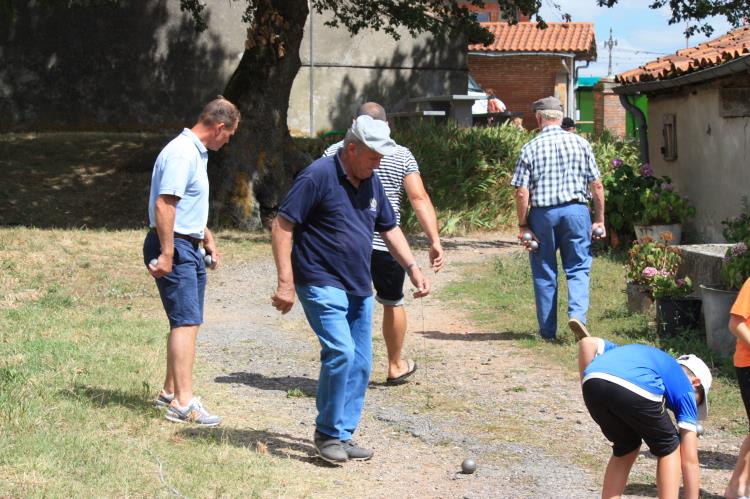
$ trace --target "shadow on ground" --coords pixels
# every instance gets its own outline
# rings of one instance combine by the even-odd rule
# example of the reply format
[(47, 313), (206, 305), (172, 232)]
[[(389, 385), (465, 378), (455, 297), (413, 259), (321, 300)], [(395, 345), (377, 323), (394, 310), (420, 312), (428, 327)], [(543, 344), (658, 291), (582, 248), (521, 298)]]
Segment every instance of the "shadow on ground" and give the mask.
[(449, 333), (434, 330), (430, 331), (416, 331), (411, 334), (423, 335), (426, 338), (439, 340), (458, 341), (504, 341), (531, 340), (536, 338), (535, 334), (528, 332), (516, 332), (512, 331), (498, 332), (477, 332), (455, 333)]
[(317, 390), (317, 380), (304, 377), (295, 376), (275, 377), (267, 377), (259, 373), (235, 372), (228, 375), (215, 377), (214, 381), (218, 383), (243, 384), (264, 390), (272, 390), (286, 392), (297, 389), (303, 392), (305, 396), (314, 397)]
[(138, 394), (121, 390), (77, 384), (71, 388), (62, 390), (58, 393), (67, 398), (82, 400), (86, 400), (93, 405), (100, 407), (106, 407), (116, 405), (139, 411), (146, 411), (153, 408), (153, 403), (150, 399), (150, 394), (147, 394), (144, 388), (144, 393)]
[(734, 470), (737, 460), (737, 455), (714, 451), (704, 450), (699, 450), (699, 460), (702, 467), (710, 469), (727, 470)]
[[(655, 483), (633, 483), (627, 485), (625, 489), (625, 495), (634, 495), (650, 497), (658, 497), (657, 487)], [(701, 489), (700, 492), (700, 497), (703, 499), (723, 499), (722, 495), (713, 494)]]
[(227, 427), (215, 427), (213, 428), (188, 428), (180, 431), (175, 434), (185, 438), (202, 440), (219, 443), (228, 443), (234, 446), (251, 449), (261, 454), (266, 454), (285, 459), (294, 459), (301, 462), (310, 463), (322, 467), (336, 467), (316, 457), (315, 450), (308, 439), (302, 439), (285, 434), (272, 432), (267, 430), (239, 429)]

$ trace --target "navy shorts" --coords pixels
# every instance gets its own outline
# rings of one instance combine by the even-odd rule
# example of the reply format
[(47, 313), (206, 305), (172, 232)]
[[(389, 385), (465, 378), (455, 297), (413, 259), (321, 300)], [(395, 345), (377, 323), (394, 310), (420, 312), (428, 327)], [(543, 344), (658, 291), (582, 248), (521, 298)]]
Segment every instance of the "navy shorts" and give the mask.
[(376, 300), (383, 305), (394, 306), (399, 306), (403, 305), (403, 288), (406, 273), (399, 263), (394, 259), (388, 251), (373, 250), (371, 258), (371, 276), (376, 292)]
[(664, 401), (658, 402), (647, 399), (615, 383), (597, 378), (585, 380), (582, 387), (583, 395), (586, 406), (595, 422), (599, 425), (605, 437), (611, 442), (614, 456), (621, 457), (639, 448), (643, 439), (653, 454), (658, 457), (667, 456), (676, 450), (680, 443), (679, 434), (665, 407)]
[(750, 419), (750, 367), (735, 367), (740, 392), (749, 421)]
[[(206, 272), (205, 263), (199, 249), (199, 245), (184, 239), (174, 238), (174, 252), (172, 272), (160, 278), (155, 279), (165, 311), (169, 320), (170, 328), (202, 324), (206, 281)], [(158, 257), (161, 251), (158, 236), (155, 231), (150, 231), (144, 240), (143, 251), (144, 264), (148, 265), (151, 260)]]

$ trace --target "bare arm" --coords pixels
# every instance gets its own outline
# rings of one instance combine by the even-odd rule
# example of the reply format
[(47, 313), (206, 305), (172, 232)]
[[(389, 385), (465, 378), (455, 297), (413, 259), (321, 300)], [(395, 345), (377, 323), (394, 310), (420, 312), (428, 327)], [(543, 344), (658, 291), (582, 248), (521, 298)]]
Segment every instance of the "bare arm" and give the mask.
[(176, 212), (176, 206), (180, 198), (176, 196), (168, 195), (159, 195), (156, 200), (154, 213), (156, 230), (159, 237), (161, 251), (156, 266), (149, 265), (148, 269), (152, 276), (156, 278), (164, 276), (172, 271), (172, 265), (174, 254), (174, 228)]
[(684, 494), (684, 499), (698, 499), (700, 492), (700, 470), (698, 458), (698, 438), (696, 432), (680, 428), (680, 453), (682, 474), (683, 478)]
[(417, 289), (413, 296), (416, 298), (428, 295), (430, 290), (430, 283), (422, 273), (406, 240), (400, 228), (396, 226), (392, 230), (380, 232), (381, 236), (386, 244), (391, 254), (406, 271), (412, 283)]
[(739, 340), (750, 346), (750, 329), (747, 325), (744, 318), (738, 315), (730, 314), (730, 319), (728, 327), (731, 333)]
[(605, 200), (603, 183), (599, 178), (590, 183), (590, 188), (593, 197), (594, 211), (594, 218), (592, 224), (592, 232), (599, 227), (603, 231), (601, 236), (594, 236), (598, 239), (606, 238), (606, 230), (604, 222), (605, 218)]
[(431, 267), (436, 272), (442, 269), (444, 262), (444, 252), (440, 240), (436, 212), (429, 196), (424, 187), (420, 173), (413, 173), (408, 175), (404, 179), (404, 186), (410, 203), (413, 208), (419, 222), (429, 241), (430, 246), (429, 255)]
[(277, 288), (275, 293), (272, 297), (272, 305), (283, 314), (289, 312), (293, 307), (295, 296), (294, 283), (291, 258), (293, 239), (293, 234), (294, 224), (290, 221), (281, 216), (277, 215), (273, 221), (272, 228), (272, 248), (277, 271)]
[(216, 241), (211, 231), (210, 231), (207, 226), (204, 230), (204, 242), (203, 244), (207, 254), (211, 254), (213, 261), (211, 267), (213, 270), (219, 267), (220, 254), (216, 245)]

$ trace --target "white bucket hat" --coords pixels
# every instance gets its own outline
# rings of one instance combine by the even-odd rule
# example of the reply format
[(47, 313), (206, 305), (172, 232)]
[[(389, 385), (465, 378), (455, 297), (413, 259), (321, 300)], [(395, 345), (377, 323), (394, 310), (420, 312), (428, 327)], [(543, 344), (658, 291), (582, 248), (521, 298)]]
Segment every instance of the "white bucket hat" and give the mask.
[(376, 120), (367, 115), (362, 115), (355, 119), (350, 130), (354, 136), (368, 148), (384, 156), (394, 154), (396, 150), (396, 143), (390, 137), (390, 129), (386, 121)]
[(698, 420), (704, 420), (707, 418), (708, 406), (708, 395), (712, 382), (712, 375), (707, 365), (698, 357), (692, 354), (681, 356), (677, 359), (678, 363), (691, 371), (700, 381), (704, 391), (704, 395), (700, 405), (698, 407)]

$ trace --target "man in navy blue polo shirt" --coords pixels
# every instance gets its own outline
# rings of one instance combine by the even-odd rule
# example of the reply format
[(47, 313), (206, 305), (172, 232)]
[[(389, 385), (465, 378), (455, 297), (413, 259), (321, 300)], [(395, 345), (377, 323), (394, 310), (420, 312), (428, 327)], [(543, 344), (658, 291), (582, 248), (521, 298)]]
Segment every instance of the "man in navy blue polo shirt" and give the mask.
[(315, 161), (297, 176), (273, 223), (272, 243), (278, 276), (277, 290), (272, 298), (273, 307), (286, 314), (293, 306), (295, 294), (299, 297), (309, 323), (319, 338), (321, 346), (321, 365), (316, 402), (318, 411), (314, 441), (318, 456), (331, 463), (370, 459), (373, 452), (354, 445), (352, 438), (360, 419), (372, 363), (372, 342), (371, 335), (373, 303), (370, 270), (373, 232), (379, 232), (394, 257), (404, 267), (416, 289), (415, 298), (429, 294), (430, 284), (421, 271), (396, 221), (396, 217), (378, 177), (373, 175), (383, 155), (392, 154), (395, 148), (388, 124), (365, 115), (357, 118), (346, 134), (343, 147), (336, 155)]

